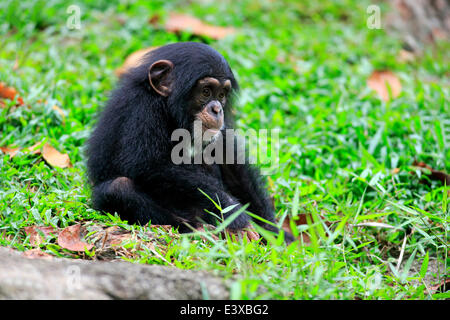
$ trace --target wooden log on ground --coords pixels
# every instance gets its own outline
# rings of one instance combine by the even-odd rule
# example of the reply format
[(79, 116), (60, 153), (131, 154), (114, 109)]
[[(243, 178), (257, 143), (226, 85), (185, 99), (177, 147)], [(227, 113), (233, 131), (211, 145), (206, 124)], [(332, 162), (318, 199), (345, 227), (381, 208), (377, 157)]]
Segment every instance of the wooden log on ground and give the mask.
[(229, 299), (229, 283), (206, 272), (183, 270), (171, 267), (152, 265), (135, 264), (126, 262), (109, 262), (78, 260), (55, 258), (27, 258), (20, 252), (0, 246), (0, 299), (126, 299), (161, 299), (165, 300), (184, 299)]

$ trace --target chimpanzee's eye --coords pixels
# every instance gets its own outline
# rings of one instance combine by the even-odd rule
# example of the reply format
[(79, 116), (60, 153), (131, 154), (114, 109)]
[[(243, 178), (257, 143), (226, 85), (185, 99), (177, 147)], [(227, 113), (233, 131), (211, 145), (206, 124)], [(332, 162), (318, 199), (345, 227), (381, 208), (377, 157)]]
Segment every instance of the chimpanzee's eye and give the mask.
[(204, 87), (202, 92), (203, 96), (208, 97), (211, 95), (211, 91), (208, 87)]
[(225, 96), (225, 94), (222, 90), (222, 92), (220, 92), (218, 96), (220, 100), (221, 99), (222, 100)]

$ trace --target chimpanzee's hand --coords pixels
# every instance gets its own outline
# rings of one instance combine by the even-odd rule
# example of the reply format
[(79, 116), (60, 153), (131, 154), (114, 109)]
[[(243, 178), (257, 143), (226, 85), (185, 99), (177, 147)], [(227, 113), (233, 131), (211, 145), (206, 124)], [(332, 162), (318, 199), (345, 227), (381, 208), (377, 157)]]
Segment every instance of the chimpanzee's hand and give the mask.
[(238, 239), (242, 239), (245, 237), (250, 241), (254, 241), (259, 240), (260, 236), (256, 231), (252, 225), (248, 225), (248, 226), (242, 229), (234, 229), (226, 228), (225, 231), (226, 232), (230, 234), (232, 238), (237, 237)]

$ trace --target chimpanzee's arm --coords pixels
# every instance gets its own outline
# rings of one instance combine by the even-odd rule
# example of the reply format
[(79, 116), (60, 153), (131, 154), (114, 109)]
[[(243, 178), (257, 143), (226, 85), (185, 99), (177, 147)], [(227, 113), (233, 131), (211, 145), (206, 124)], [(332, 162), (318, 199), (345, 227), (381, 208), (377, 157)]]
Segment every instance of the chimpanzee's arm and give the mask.
[[(234, 145), (234, 163), (226, 163), (221, 165), (222, 178), (226, 187), (226, 190), (238, 199), (243, 204), (249, 203), (249, 206), (247, 210), (273, 223), (275, 223), (274, 209), (271, 201), (264, 187), (263, 179), (257, 168), (248, 164), (248, 159), (245, 158), (246, 163), (242, 164), (237, 163), (238, 156), (237, 141), (235, 138)], [(255, 222), (267, 230), (278, 233), (279, 229), (271, 224), (265, 223), (259, 220), (254, 219)], [(288, 243), (294, 240), (293, 236), (289, 233), (286, 233), (285, 237)], [(226, 146), (226, 142), (225, 140), (224, 146)], [(224, 135), (226, 141), (226, 135)]]
[[(256, 169), (244, 164), (225, 164), (221, 166), (222, 172), (222, 177), (228, 191), (242, 203), (249, 203), (248, 211), (249, 211), (271, 222), (275, 222), (273, 207), (266, 192), (261, 187), (262, 183), (261, 182), (262, 179)], [(260, 221), (256, 221), (258, 224), (263, 225)]]

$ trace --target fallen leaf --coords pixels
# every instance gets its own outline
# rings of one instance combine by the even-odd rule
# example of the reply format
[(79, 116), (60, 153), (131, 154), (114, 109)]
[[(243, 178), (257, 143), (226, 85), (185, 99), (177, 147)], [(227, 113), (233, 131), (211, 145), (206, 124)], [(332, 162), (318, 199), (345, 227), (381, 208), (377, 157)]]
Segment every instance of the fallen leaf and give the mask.
[(29, 147), (25, 148), (27, 150), (33, 154), (41, 154), (41, 148), (42, 150), (41, 144), (42, 146), (42, 142), (38, 142)]
[(56, 229), (51, 226), (30, 226), (24, 228), (25, 232), (30, 238), (30, 243), (34, 246), (38, 246), (44, 240), (39, 232), (39, 231), (45, 235), (43, 236), (46, 236), (52, 234), (56, 235), (58, 232)]
[(38, 248), (36, 248), (34, 249), (28, 250), (23, 252), (22, 255), (27, 258), (32, 259), (53, 259), (53, 256), (47, 253), (42, 251)]
[[(308, 220), (307, 216), (309, 216), (310, 221), (314, 221), (310, 213), (306, 213), (308, 214), (298, 214), (296, 218), (295, 219), (287, 215), (282, 225), (282, 229), (288, 232), (292, 233), (291, 226), (291, 220), (297, 226), (303, 225), (307, 225), (308, 224)], [(311, 244), (310, 236), (305, 232), (301, 232), (297, 238), (297, 240), (298, 240), (302, 239), (304, 244), (309, 245)], [(326, 220), (321, 214), (320, 217), (328, 227), (332, 224)]]
[(16, 89), (15, 89), (12, 87), (8, 87), (4, 82), (0, 82), (0, 97), (8, 99), (13, 100), (14, 98), (17, 93)]
[(84, 252), (86, 250), (91, 250), (94, 246), (93, 244), (89, 244), (82, 241), (80, 237), (81, 235), (81, 224), (77, 224), (65, 228), (59, 233), (57, 241), (58, 245), (66, 249), (73, 251), (80, 251)]
[[(0, 82), (0, 98), (5, 98), (10, 100), (14, 100), (15, 96), (18, 94), (15, 88), (11, 87), (8, 87), (4, 82)], [(18, 97), (17, 101), (19, 105), (23, 105), (23, 99), (20, 97)], [(4, 106), (4, 104), (0, 104), (3, 106)]]
[[(6, 146), (4, 147), (0, 147), (0, 149), (3, 153), (8, 154), (9, 154), (11, 158), (15, 156), (21, 149), (20, 147), (16, 147)], [(38, 142), (31, 146), (22, 149), (23, 152), (30, 152), (33, 154), (41, 154), (41, 142)]]
[(52, 166), (61, 168), (72, 167), (68, 154), (62, 154), (50, 145), (47, 143), (45, 143), (42, 149), (42, 155), (46, 162)]
[(441, 171), (435, 170), (428, 165), (423, 162), (414, 161), (412, 166), (416, 166), (420, 168), (425, 168), (432, 172), (426, 176), (431, 180), (439, 181), (443, 184), (447, 184), (445, 185), (450, 186), (450, 175)]
[(160, 19), (161, 18), (159, 14), (155, 14), (151, 16), (148, 21), (150, 24), (155, 25), (159, 23)]
[(215, 26), (207, 24), (196, 18), (191, 16), (182, 14), (172, 13), (166, 22), (165, 27), (166, 31), (177, 33), (183, 31), (191, 32), (192, 34), (200, 36), (206, 36), (216, 40), (222, 39), (228, 35), (235, 33), (235, 29), (230, 27), (223, 27)]
[(383, 71), (374, 71), (371, 75), (367, 81), (367, 85), (372, 89), (376, 91), (381, 98), (381, 99), (388, 102), (390, 98), (389, 94), (388, 85), (391, 91), (392, 99), (398, 97), (401, 91), (402, 87), (400, 81), (396, 75), (390, 71), (387, 70)]
[(130, 54), (125, 60), (123, 64), (120, 68), (116, 69), (115, 72), (116, 76), (120, 77), (121, 76), (131, 68), (137, 67), (141, 62), (144, 55), (158, 48), (156, 45), (155, 47), (151, 47), (143, 49), (141, 49)]
[(434, 293), (442, 293), (446, 292), (450, 290), (450, 278), (445, 278), (439, 283), (435, 285), (430, 287), (430, 290)]
[(173, 234), (173, 226), (171, 225), (147, 225), (149, 224), (145, 225), (150, 228), (155, 228), (162, 229), (166, 232), (170, 234)]
[(120, 245), (124, 242), (128, 240), (133, 239), (133, 234), (129, 231), (121, 228), (117, 226), (113, 226), (106, 229), (105, 230), (105, 235), (102, 241), (102, 247), (104, 247), (107, 245), (111, 246), (116, 245)]
[(15, 156), (20, 149), (19, 147), (14, 148), (8, 147), (0, 147), (0, 149), (3, 153), (8, 154), (12, 159)]
[[(87, 234), (86, 239), (95, 246), (95, 259), (102, 260), (113, 260), (120, 256), (131, 258), (135, 258), (139, 247), (142, 245), (148, 246), (151, 241), (156, 237), (152, 232), (145, 232), (146, 238), (151, 240), (142, 240), (142, 238), (135, 233), (117, 226), (106, 227), (106, 226), (96, 223), (95, 224), (87, 223), (81, 228), (85, 228)], [(124, 244), (124, 242), (128, 242), (131, 241), (135, 241), (136, 245), (131, 247)]]
[[(292, 233), (291, 226), (291, 219), (296, 226), (305, 225), (307, 224), (306, 215), (307, 214), (301, 214), (297, 216), (297, 219), (294, 219), (287, 215), (284, 220), (282, 225), (282, 229), (287, 232)], [(304, 244), (309, 245), (312, 243), (308, 234), (304, 232), (301, 232), (297, 238), (297, 240), (302, 240)]]

